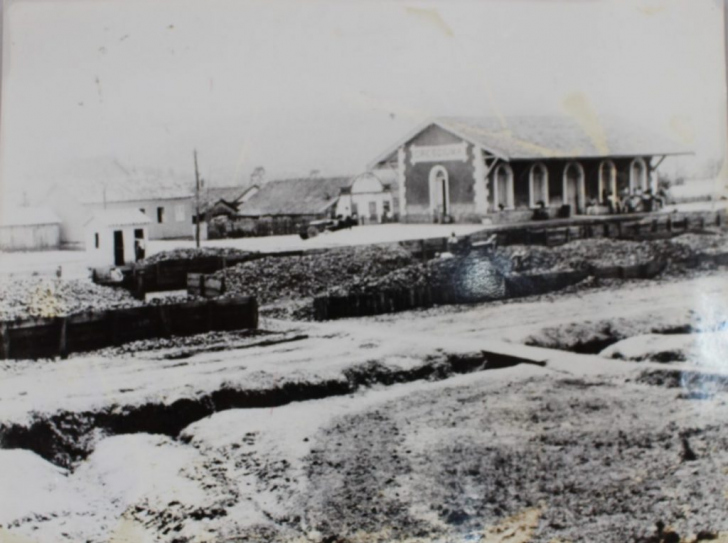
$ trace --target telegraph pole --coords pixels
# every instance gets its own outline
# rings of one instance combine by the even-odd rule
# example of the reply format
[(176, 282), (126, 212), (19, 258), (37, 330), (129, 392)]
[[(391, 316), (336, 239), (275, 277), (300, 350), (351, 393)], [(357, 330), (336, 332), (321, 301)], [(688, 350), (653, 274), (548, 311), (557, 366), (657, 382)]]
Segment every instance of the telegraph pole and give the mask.
[(196, 221), (195, 219), (196, 226), (195, 231), (196, 247), (200, 249), (200, 181), (198, 169), (197, 156), (196, 148), (194, 151), (195, 179), (196, 183), (195, 197), (196, 199)]

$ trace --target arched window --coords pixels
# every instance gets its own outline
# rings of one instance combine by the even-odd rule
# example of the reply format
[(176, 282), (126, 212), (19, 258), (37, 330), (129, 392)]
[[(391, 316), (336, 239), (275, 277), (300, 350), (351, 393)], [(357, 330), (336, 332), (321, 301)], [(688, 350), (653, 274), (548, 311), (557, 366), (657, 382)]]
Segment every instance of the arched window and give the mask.
[(514, 208), (513, 172), (512, 168), (506, 164), (501, 164), (496, 169), (494, 176), (494, 206), (496, 210), (510, 209)]
[(430, 207), (432, 212), (437, 216), (444, 216), (449, 214), (449, 182), (447, 170), (442, 166), (438, 165), (433, 167), (430, 172), (429, 178), (430, 198)]
[(539, 163), (532, 166), (530, 173), (530, 177), (529, 181), (530, 185), (529, 201), (530, 207), (537, 207), (539, 202), (543, 202), (544, 206), (549, 206), (549, 200), (548, 177), (548, 171), (544, 164)]
[(563, 185), (563, 203), (571, 206), (572, 212), (579, 213), (584, 209), (585, 193), (584, 170), (581, 164), (577, 162), (569, 162), (564, 170)]
[(616, 197), (617, 193), (617, 172), (615, 164), (610, 160), (600, 162), (599, 171), (599, 202), (605, 202)]
[(632, 162), (630, 168), (630, 192), (633, 192), (637, 189), (645, 191), (648, 187), (647, 176), (647, 167), (643, 158), (635, 158)]

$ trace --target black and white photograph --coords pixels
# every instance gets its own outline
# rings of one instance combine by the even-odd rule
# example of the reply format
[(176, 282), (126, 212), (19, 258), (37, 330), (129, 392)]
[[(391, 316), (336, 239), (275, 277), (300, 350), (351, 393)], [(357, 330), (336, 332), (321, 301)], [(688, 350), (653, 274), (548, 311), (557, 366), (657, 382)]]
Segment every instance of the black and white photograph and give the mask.
[(720, 0), (0, 0), (0, 543), (728, 543), (728, 5)]

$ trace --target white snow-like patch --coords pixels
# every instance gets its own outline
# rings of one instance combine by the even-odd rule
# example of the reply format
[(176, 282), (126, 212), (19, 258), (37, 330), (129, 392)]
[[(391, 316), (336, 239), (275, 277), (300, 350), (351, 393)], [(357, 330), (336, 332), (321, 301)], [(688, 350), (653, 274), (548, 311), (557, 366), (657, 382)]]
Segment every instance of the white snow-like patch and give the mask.
[(17, 524), (8, 529), (13, 535), (31, 537), (30, 541), (53, 542), (62, 539), (70, 541), (90, 541), (140, 542), (157, 540), (144, 526), (124, 515), (135, 505), (143, 504), (150, 509), (164, 510), (173, 500), (190, 507), (205, 507), (213, 499), (191, 475), (203, 461), (195, 448), (177, 443), (165, 436), (141, 434), (110, 437), (101, 441), (94, 452), (72, 473), (55, 466), (26, 450), (0, 450), (0, 480), (2, 484), (0, 495), (0, 525)]
[(153, 505), (163, 506), (172, 501), (193, 505), (203, 504), (206, 495), (197, 482), (190, 480), (182, 470), (202, 461), (196, 449), (180, 444), (165, 436), (145, 434), (115, 436), (105, 439), (97, 445), (95, 450), (83, 464), (74, 472), (74, 478), (92, 486), (103, 487), (106, 499), (122, 510), (143, 499)]
[[(349, 229), (323, 233), (315, 238), (303, 240), (297, 235), (254, 237), (203, 241), (202, 247), (229, 247), (245, 250), (269, 252), (341, 247), (359, 245), (393, 243), (404, 241), (444, 237), (448, 237), (454, 232), (458, 236), (471, 234), (485, 229), (485, 226), (476, 224), (453, 224), (449, 225), (427, 224), (411, 224), (389, 223), (391, 224), (359, 226)], [(153, 240), (148, 243), (148, 254), (180, 248), (195, 248), (195, 240)]]
[(609, 358), (623, 358), (629, 360), (651, 360), (669, 357), (684, 358), (687, 362), (692, 362), (703, 368), (718, 369), (726, 369), (728, 358), (728, 330), (718, 332), (706, 332), (694, 334), (648, 334), (631, 337), (611, 345), (602, 351), (599, 355)]
[(73, 505), (75, 496), (70, 487), (66, 470), (52, 464), (30, 451), (19, 449), (0, 450), (0, 521), (0, 525), (5, 525), (15, 520), (30, 516), (47, 514), (53, 511), (63, 510)]

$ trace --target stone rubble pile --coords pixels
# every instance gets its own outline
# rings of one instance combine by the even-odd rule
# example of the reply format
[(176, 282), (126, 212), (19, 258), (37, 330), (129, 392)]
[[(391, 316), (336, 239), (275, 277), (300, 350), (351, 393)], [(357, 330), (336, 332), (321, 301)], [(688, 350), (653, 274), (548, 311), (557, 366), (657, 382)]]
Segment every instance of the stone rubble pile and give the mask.
[(170, 296), (157, 298), (147, 303), (135, 299), (130, 292), (122, 288), (102, 286), (83, 280), (66, 280), (31, 277), (22, 279), (14, 278), (5, 278), (0, 280), (0, 321), (15, 321), (28, 318), (45, 318), (62, 317), (89, 311), (101, 311), (153, 305), (177, 303), (190, 300), (189, 296)]
[(335, 288), (343, 287), (356, 288), (360, 284), (374, 280), (411, 265), (415, 260), (409, 252), (396, 246), (365, 246), (332, 250), (320, 253), (301, 256), (271, 257), (246, 262), (220, 271), (213, 275), (217, 278), (224, 278), (227, 293), (255, 296), (261, 305), (281, 300), (310, 297), (326, 293)]
[(198, 258), (221, 257), (244, 257), (252, 254), (251, 252), (229, 247), (205, 247), (201, 248), (182, 248), (156, 253), (146, 258), (138, 263), (139, 266), (148, 266), (160, 262), (184, 260), (192, 260)]
[(19, 279), (15, 278), (0, 280), (0, 320), (11, 321), (31, 317), (42, 317), (47, 318), (63, 316), (90, 310), (104, 310), (118, 308), (136, 307), (144, 304), (133, 298), (129, 292), (120, 288), (100, 286), (83, 280), (63, 280), (31, 277)]

